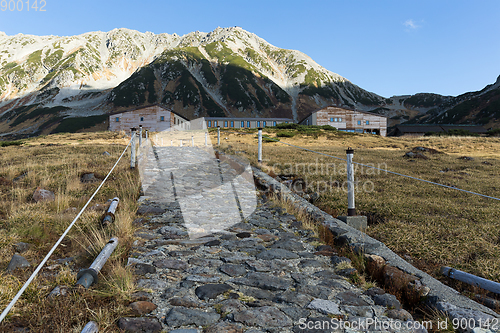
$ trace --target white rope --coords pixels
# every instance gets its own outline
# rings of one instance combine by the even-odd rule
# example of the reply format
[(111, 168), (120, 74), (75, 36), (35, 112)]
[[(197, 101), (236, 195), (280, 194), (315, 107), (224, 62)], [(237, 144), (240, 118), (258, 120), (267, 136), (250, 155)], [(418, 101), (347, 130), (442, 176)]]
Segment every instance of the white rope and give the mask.
[[(352, 163), (377, 170), (411, 179), (416, 180), (446, 188), (452, 189), (463, 192), (480, 196), (486, 198), (495, 200), (500, 201), (500, 198), (498, 198), (471, 191), (465, 190), (452, 186), (446, 185), (415, 177), (406, 175), (399, 173), (383, 169), (353, 161)], [(345, 159), (324, 153), (316, 151), (302, 147), (288, 143), (266, 136), (266, 139), (270, 140), (300, 149), (321, 155), (325, 156), (344, 161), (347, 161)], [(244, 134), (254, 135), (254, 133), (225, 132), (225, 133)]]
[(133, 140), (130, 140), (127, 146), (124, 150), (121, 155), (107, 175), (93, 194), (72, 222), (59, 239), (52, 248), (26, 282), (13, 299), (5, 309), (0, 316), (0, 324), (29, 285), (34, 279), (52, 254), (59, 245), (70, 230), (76, 222), (86, 208), (101, 188), (117, 165), (127, 150)]

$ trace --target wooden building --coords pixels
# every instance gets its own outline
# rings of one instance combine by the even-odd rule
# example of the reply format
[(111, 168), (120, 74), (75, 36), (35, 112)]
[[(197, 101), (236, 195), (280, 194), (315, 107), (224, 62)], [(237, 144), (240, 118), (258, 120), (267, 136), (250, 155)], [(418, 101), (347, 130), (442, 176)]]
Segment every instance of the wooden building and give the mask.
[(214, 128), (218, 127), (225, 128), (257, 128), (272, 127), (278, 124), (283, 123), (294, 123), (293, 119), (285, 118), (248, 118), (226, 117), (205, 117), (204, 119), (207, 128)]
[(299, 123), (303, 125), (329, 125), (336, 128), (341, 131), (377, 134), (383, 136), (387, 136), (387, 117), (380, 115), (368, 112), (356, 110), (352, 110), (331, 106), (329, 106), (313, 112)]
[(109, 131), (121, 131), (119, 130), (129, 131), (133, 127), (138, 128), (142, 124), (143, 129), (155, 132), (164, 131), (179, 125), (179, 129), (189, 129), (190, 124), (188, 120), (174, 112), (159, 105), (158, 104), (137, 108), (116, 113), (110, 114), (109, 119)]

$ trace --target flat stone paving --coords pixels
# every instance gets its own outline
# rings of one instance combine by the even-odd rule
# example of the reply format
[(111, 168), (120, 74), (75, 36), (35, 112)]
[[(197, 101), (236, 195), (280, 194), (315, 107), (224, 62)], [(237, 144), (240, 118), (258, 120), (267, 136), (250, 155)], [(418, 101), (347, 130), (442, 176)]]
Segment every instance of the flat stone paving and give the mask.
[[(234, 189), (216, 189), (216, 179), (232, 173), (209, 161), (209, 168), (194, 162), (207, 157), (199, 148), (152, 148), (160, 163), (150, 163), (147, 171), (156, 181), (151, 181), (140, 200), (141, 206), (139, 210), (144, 216), (136, 223), (141, 223), (129, 260), (137, 276), (137, 287), (147, 291), (134, 294), (134, 302), (130, 305), (141, 317), (120, 318), (118, 326), (132, 332), (169, 332), (173, 333), (220, 332), (284, 332), (426, 332), (426, 329), (414, 329), (417, 324), (393, 296), (378, 288), (362, 290), (348, 280), (351, 270), (346, 270), (345, 260), (341, 258), (328, 246), (323, 245), (292, 215), (286, 213), (279, 207), (273, 208), (260, 193), (254, 199), (257, 207), (250, 215), (240, 209), (237, 214), (223, 217), (228, 228), (219, 231), (209, 219), (220, 217), (215, 211), (216, 205), (210, 203), (214, 193), (219, 193), (230, 206), (234, 204), (223, 191), (234, 193)], [(212, 171), (211, 183), (205, 183), (210, 188), (205, 191), (171, 182), (169, 169), (173, 167), (164, 161), (166, 156), (175, 161), (188, 161), (176, 170), (186, 170), (185, 177), (190, 173)], [(201, 220), (187, 222), (178, 195), (185, 190), (184, 196), (196, 195), (199, 211), (189, 218)], [(192, 223), (197, 224), (203, 237), (193, 238), (194, 233), (189, 231)], [(171, 192), (159, 197), (157, 190), (173, 191), (173, 187), (182, 188), (175, 197)], [(248, 186), (245, 200), (252, 201), (249, 194), (252, 190)], [(190, 175), (203, 181), (204, 176)], [(166, 176), (167, 181), (159, 181)]]

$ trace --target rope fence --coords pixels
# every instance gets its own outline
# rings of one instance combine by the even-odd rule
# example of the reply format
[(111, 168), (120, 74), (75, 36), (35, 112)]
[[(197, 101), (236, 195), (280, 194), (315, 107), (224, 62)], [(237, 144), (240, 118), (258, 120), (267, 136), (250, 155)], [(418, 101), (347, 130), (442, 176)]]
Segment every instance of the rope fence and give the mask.
[(0, 315), (0, 323), (1, 323), (31, 283), (35, 278), (46, 263), (50, 257), (66, 236), (81, 216), (90, 203), (102, 187), (116, 167), (126, 152), (128, 148), (133, 143), (133, 136), (120, 156), (106, 176), (92, 195), (84, 206), (73, 220), (72, 222), (64, 232), (48, 253), (37, 267), (12, 300)]

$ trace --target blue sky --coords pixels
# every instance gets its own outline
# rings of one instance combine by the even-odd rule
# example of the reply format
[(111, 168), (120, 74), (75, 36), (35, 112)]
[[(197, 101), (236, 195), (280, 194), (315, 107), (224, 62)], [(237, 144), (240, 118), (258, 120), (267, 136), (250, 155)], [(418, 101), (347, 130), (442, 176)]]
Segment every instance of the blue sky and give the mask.
[(324, 67), (345, 77), (362, 88), (386, 97), (423, 92), (430, 92), (445, 95), (458, 95), (465, 92), (479, 90), (495, 81), (500, 74), (500, 1), (494, 0), (467, 1), (433, 0), (386, 0), (274, 1), (270, 0), (234, 1), (130, 1), (124, 0), (98, 1), (92, 0), (78, 1), (46, 0), (45, 12), (26, 10), (26, 0), (22, 11), (3, 11), (0, 2), (0, 30), (12, 35), (19, 33), (41, 35), (73, 35), (91, 31), (106, 31), (122, 27), (144, 32), (185, 34), (197, 30), (207, 32), (219, 27), (239, 26), (257, 35), (278, 47), (302, 51)]

